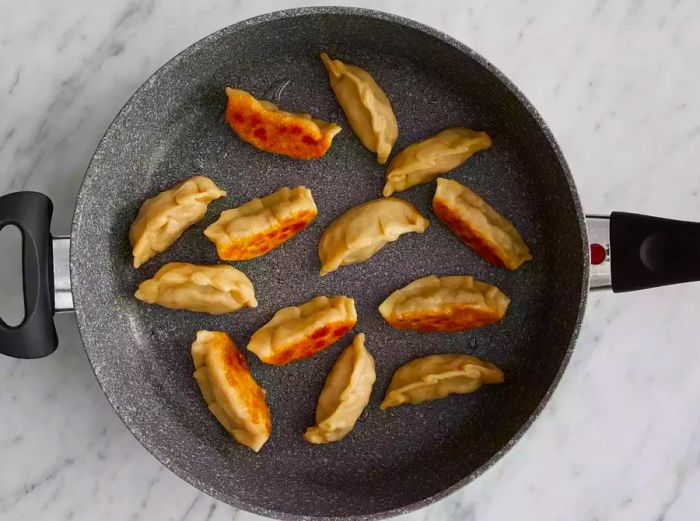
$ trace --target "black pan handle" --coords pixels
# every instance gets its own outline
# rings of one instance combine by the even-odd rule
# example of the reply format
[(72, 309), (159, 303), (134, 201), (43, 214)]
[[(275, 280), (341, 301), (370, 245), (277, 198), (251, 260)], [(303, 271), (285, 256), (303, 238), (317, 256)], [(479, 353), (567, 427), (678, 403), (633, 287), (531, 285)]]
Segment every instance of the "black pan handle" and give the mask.
[(53, 295), (53, 273), (52, 240), (50, 233), (50, 226), (53, 207), (51, 200), (45, 195), (35, 192), (15, 192), (0, 197), (0, 230), (8, 225), (15, 225), (20, 230), (22, 238), (22, 264), (25, 317), (18, 326), (10, 327), (0, 317), (0, 353), (17, 358), (39, 358), (51, 354), (57, 347), (58, 341), (53, 321), (54, 306)]
[(597, 216), (588, 218), (589, 235), (591, 244), (591, 287), (611, 287), (614, 292), (623, 292), (694, 281), (700, 281), (700, 223), (675, 220), (624, 212), (613, 212), (609, 217)]

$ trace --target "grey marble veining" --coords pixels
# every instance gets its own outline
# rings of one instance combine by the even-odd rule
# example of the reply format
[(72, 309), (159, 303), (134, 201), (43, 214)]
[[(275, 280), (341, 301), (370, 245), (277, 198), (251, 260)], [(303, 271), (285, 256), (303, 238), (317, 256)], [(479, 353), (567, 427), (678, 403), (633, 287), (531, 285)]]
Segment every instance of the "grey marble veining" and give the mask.
[[(700, 47), (700, 4), (692, 1), (667, 2), (601, 1), (596, 3), (436, 2), (427, 3), (387, 1), (380, 8), (430, 24), (467, 43), (502, 69), (520, 87), (547, 120), (563, 148), (588, 211), (629, 210), (700, 221), (700, 100), (700, 68), (696, 57)], [(515, 517), (542, 520), (692, 520), (700, 509), (700, 358), (695, 331), (698, 284), (621, 295), (592, 294), (577, 351), (554, 398), (524, 439), (497, 465), (464, 490), (424, 510), (405, 516), (406, 520), (497, 520)], [(80, 0), (66, 5), (9, 1), (0, 4), (0, 110), (0, 193), (21, 189), (44, 190), (55, 202), (54, 233), (67, 233), (80, 180), (99, 138), (121, 105), (152, 71), (184, 47), (222, 26), (259, 13), (297, 5), (290, 2), (121, 2), (108, 5)], [(4, 416), (0, 432), (0, 519), (186, 519), (261, 519), (210, 499), (165, 470), (126, 431), (98, 388), (80, 344), (73, 317), (65, 315), (56, 319), (62, 346), (51, 358), (35, 361), (0, 360), (0, 409)], [(0, 272), (0, 294), (7, 297), (11, 273)], [(370, 2), (346, 2), (353, 5), (378, 8)]]

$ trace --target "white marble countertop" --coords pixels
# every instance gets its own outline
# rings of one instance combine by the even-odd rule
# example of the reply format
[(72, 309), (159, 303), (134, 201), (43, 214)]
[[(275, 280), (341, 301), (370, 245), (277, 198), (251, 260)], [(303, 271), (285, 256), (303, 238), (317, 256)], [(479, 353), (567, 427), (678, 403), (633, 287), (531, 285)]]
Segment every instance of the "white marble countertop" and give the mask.
[[(410, 17), (447, 32), (482, 53), (516, 82), (549, 122), (566, 155), (588, 212), (626, 210), (700, 221), (700, 3), (693, 0), (666, 2), (631, 0), (584, 2), (422, 2), (383, 1), (380, 8)], [(562, 383), (539, 420), (507, 456), (466, 489), (405, 519), (496, 521), (515, 518), (541, 521), (688, 520), (700, 516), (700, 353), (697, 311), (700, 283), (622, 295), (592, 294), (578, 346)], [(0, 194), (25, 188), (45, 192), (55, 201), (54, 233), (67, 233), (80, 180), (100, 136), (124, 101), (155, 69), (187, 45), (221, 27), (253, 15), (297, 5), (283, 0), (193, 2), (156, 0), (123, 2), (7, 0), (0, 3)], [(0, 358), (0, 518), (4, 520), (243, 520), (262, 519), (210, 499), (169, 472), (146, 452), (120, 422), (100, 390), (84, 354), (72, 314), (56, 319), (62, 345), (54, 355), (34, 362)], [(11, 291), (12, 276), (5, 269), (0, 281), (0, 314)], [(365, 1), (348, 4), (377, 8), (379, 3)]]

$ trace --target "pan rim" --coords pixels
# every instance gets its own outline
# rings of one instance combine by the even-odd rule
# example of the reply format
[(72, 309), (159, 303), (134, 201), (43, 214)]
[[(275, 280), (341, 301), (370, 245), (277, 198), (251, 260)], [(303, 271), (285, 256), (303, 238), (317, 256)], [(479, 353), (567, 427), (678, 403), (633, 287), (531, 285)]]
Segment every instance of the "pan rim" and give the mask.
[[(483, 474), (504, 456), (523, 436), (542, 412), (558, 385), (567, 367), (576, 344), (585, 311), (588, 293), (589, 267), (588, 234), (585, 217), (577, 190), (570, 170), (561, 150), (548, 125), (524, 94), (495, 66), (485, 58), (465, 44), (441, 31), (411, 19), (378, 10), (353, 7), (323, 6), (297, 8), (275, 11), (246, 19), (220, 29), (197, 41), (181, 51), (159, 68), (130, 96), (111, 122), (101, 139), (89, 163), (79, 189), (71, 227), (70, 272), (75, 312), (80, 336), (89, 362), (101, 389), (115, 412), (130, 432), (145, 449), (166, 468), (195, 488), (224, 503), (260, 515), (282, 520), (353, 520), (382, 519), (408, 513), (427, 506), (456, 492)], [(81, 310), (82, 300), (75, 268), (78, 254), (73, 246), (80, 232), (86, 188), (93, 182), (94, 168), (105, 148), (106, 143), (114, 132), (114, 124), (128, 112), (135, 98), (159, 77), (179, 64), (189, 56), (210, 42), (246, 27), (264, 24), (271, 21), (310, 15), (326, 15), (359, 16), (395, 23), (426, 34), (441, 41), (467, 55), (494, 76), (517, 99), (539, 126), (554, 153), (564, 175), (573, 203), (582, 243), (581, 287), (578, 312), (569, 342), (559, 367), (548, 388), (537, 406), (516, 432), (492, 457), (471, 473), (439, 492), (411, 503), (385, 511), (347, 516), (311, 516), (268, 509), (239, 498), (234, 502), (189, 474), (144, 436), (137, 434), (130, 421), (122, 415), (102, 382), (96, 364), (84, 339), (84, 331), (89, 331), (89, 325)]]

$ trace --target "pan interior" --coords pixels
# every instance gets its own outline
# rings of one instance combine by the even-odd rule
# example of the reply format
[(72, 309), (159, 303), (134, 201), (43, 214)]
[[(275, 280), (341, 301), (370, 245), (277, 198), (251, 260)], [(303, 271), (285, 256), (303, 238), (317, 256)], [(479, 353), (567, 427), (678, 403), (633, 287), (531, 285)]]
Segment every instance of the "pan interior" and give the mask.
[[(311, 10), (300, 16), (280, 16), (234, 25), (197, 44), (162, 69), (139, 90), (110, 127), (88, 170), (76, 211), (71, 260), (78, 317), (85, 346), (99, 380), (115, 409), (138, 439), (169, 468), (209, 494), (239, 507), (273, 515), (349, 516), (385, 512), (425, 501), (473, 475), (513, 438), (537, 408), (565, 360), (578, 321), (585, 278), (584, 247), (577, 202), (564, 167), (546, 133), (517, 97), (473, 56), (434, 35), (391, 19)], [(391, 100), (401, 130), (395, 151), (451, 125), (488, 131), (494, 147), (475, 156), (448, 176), (468, 185), (514, 222), (533, 252), (534, 260), (513, 273), (491, 266), (463, 245), (436, 219), (430, 208), (434, 182), (396, 195), (413, 203), (432, 223), (424, 235), (409, 234), (368, 260), (320, 278), (316, 248), (323, 228), (349, 208), (381, 195), (385, 171), (353, 134), (333, 94), (318, 54), (322, 51), (370, 71)], [(257, 260), (235, 263), (254, 282), (260, 307), (218, 317), (144, 305), (132, 297), (137, 285), (168, 261), (217, 263), (214, 247), (201, 233), (223, 210), (286, 186), (302, 185), (312, 189), (320, 215), (304, 233)], [(301, 303), (318, 294), (354, 296), (360, 319), (354, 333), (364, 332), (377, 365), (377, 382), (369, 405), (353, 432), (341, 442), (318, 447), (305, 442), (300, 435), (314, 420), (315, 404), (329, 369), (352, 335), (312, 359), (281, 367), (266, 366), (245, 350), (247, 339), (281, 307)], [(274, 432), (259, 455), (233, 442), (206, 409), (193, 377), (189, 348), (198, 329), (226, 330), (247, 356), (254, 377), (267, 390)], [(426, 275), (469, 274), (498, 286), (513, 300), (506, 319), (497, 325), (459, 334), (422, 334), (393, 330), (380, 318), (376, 307), (390, 293), (415, 278)], [(343, 129), (324, 158), (303, 162), (260, 152), (239, 140), (226, 126), (224, 86), (236, 86), (261, 97), (288, 80), (278, 100), (281, 108), (340, 123)], [(198, 172), (209, 176), (229, 194), (211, 205), (205, 220), (187, 231), (182, 239), (137, 271), (131, 267), (127, 231), (143, 200)], [(439, 353), (468, 353), (490, 360), (505, 370), (506, 384), (418, 406), (402, 406), (382, 412), (378, 407), (394, 370), (412, 358)]]

